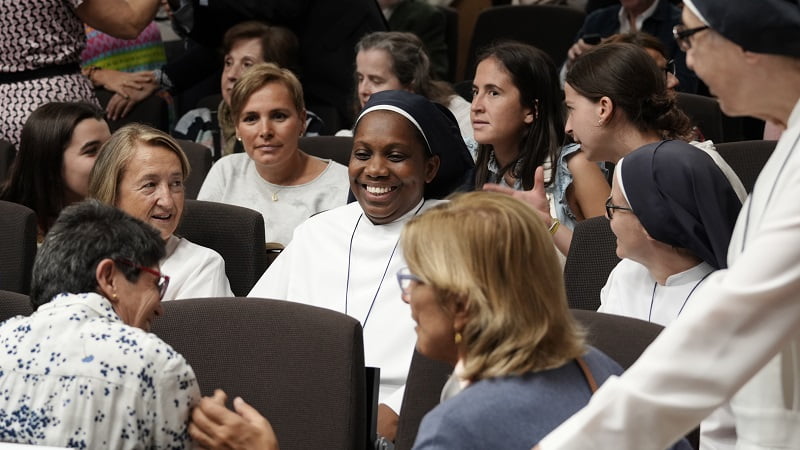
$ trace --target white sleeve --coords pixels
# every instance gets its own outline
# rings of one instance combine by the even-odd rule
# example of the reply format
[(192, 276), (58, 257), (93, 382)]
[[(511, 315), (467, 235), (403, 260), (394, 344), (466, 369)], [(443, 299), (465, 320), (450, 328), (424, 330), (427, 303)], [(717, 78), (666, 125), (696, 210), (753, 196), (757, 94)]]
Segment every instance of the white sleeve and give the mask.
[(782, 181), (784, 192), (777, 193), (760, 219), (760, 228), (751, 231), (746, 247), (729, 269), (714, 272), (694, 295), (700, 300), (689, 304), (679, 318), (666, 328), (635, 364), (623, 376), (610, 378), (593, 397), (588, 405), (541, 441), (541, 449), (621, 449), (664, 448), (686, 433), (716, 408), (732, 396), (797, 334), (800, 324), (800, 263), (800, 176), (787, 171), (789, 182)]
[(222, 158), (213, 165), (204, 180), (200, 190), (197, 196), (197, 200), (223, 202), (225, 191), (226, 193), (226, 177), (224, 172), (225, 166), (224, 158)]
[(613, 308), (609, 309), (609, 295), (612, 290), (612, 286), (614, 282), (614, 277), (618, 267), (619, 267), (619, 263), (610, 273), (606, 283), (603, 287), (600, 292), (600, 300), (601, 306), (596, 310), (599, 312), (610, 312)]
[(205, 279), (208, 287), (207, 290), (212, 293), (212, 297), (233, 297), (234, 295), (230, 287), (230, 284), (225, 271), (225, 261), (218, 253), (214, 252), (209, 256), (208, 263), (203, 265), (197, 276), (200, 280)]
[(193, 441), (188, 434), (188, 428), (191, 410), (201, 398), (198, 384), (194, 372), (182, 356), (175, 352), (160, 367), (154, 389), (156, 394), (151, 398), (149, 410), (155, 420), (150, 448), (185, 448), (190, 449), (194, 447)]
[(197, 246), (203, 254), (202, 260), (198, 261), (196, 267), (188, 277), (176, 294), (176, 298), (234, 297), (231, 289), (229, 281), (226, 276), (224, 259), (216, 252), (205, 247)]
[(288, 290), (291, 279), (292, 273), (291, 267), (293, 258), (292, 243), (290, 243), (278, 256), (270, 265), (251, 290), (247, 296), (252, 297), (283, 300), (288, 300), (289, 294)]
[(406, 385), (403, 385), (385, 399), (383, 403), (399, 415), (400, 413)]

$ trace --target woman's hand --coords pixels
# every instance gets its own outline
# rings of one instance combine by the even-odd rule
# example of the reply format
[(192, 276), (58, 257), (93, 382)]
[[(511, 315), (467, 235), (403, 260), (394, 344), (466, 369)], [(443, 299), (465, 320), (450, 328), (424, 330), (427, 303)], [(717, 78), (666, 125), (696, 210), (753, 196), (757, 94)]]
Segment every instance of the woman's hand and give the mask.
[(582, 37), (576, 43), (572, 45), (568, 51), (567, 60), (568, 64), (572, 62), (582, 54), (597, 46), (592, 44), (586, 43)]
[(156, 86), (154, 76), (152, 71), (141, 71), (132, 73), (106, 69), (97, 70), (92, 73), (92, 82), (97, 86), (101, 86), (125, 97), (130, 95), (132, 91), (142, 91), (150, 85)]
[(384, 437), (393, 442), (396, 436), (397, 428), (399, 421), (399, 416), (390, 407), (382, 403), (378, 405), (377, 424), (377, 431), (378, 435)]
[(552, 224), (552, 218), (550, 214), (550, 207), (545, 190), (544, 183), (544, 168), (540, 166), (536, 168), (534, 176), (534, 185), (532, 189), (528, 191), (519, 191), (499, 184), (487, 183), (483, 185), (482, 190), (503, 193), (516, 198), (530, 205), (534, 210), (538, 212), (548, 227)]
[[(544, 222), (546, 227), (550, 228), (553, 224), (553, 219), (550, 213), (550, 205), (546, 195), (544, 184), (544, 168), (540, 166), (536, 168), (534, 176), (534, 184), (533, 189), (526, 191), (518, 191), (508, 187), (496, 184), (488, 183), (483, 185), (483, 190), (497, 192), (507, 194), (520, 200), (529, 205), (537, 212)], [(552, 235), (555, 246), (565, 256), (568, 254), (573, 232), (568, 228), (560, 225), (555, 231)]]
[[(158, 90), (158, 86), (152, 78), (152, 72), (146, 72), (150, 74), (149, 81), (141, 82), (148, 79), (143, 76), (131, 78), (119, 85), (122, 86), (119, 91), (109, 88), (107, 85), (106, 88), (115, 92), (106, 107), (106, 111), (110, 120), (116, 120), (125, 117), (133, 108), (137, 104), (153, 94)], [(144, 74), (144, 72), (140, 72), (137, 74)], [(135, 74), (126, 74), (127, 75), (137, 75)]]
[(224, 391), (217, 389), (212, 397), (204, 397), (192, 411), (192, 418), (189, 428), (190, 436), (206, 449), (257, 450), (279, 450), (277, 438), (269, 422), (256, 410), (239, 397), (234, 399), (233, 404), (235, 412), (226, 408), (225, 403), (227, 396)]

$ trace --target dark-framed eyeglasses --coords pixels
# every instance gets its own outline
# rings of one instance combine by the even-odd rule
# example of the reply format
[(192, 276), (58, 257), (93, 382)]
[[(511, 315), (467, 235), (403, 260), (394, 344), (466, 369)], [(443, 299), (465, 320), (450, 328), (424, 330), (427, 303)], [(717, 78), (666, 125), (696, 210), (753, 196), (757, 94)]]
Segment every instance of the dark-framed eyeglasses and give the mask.
[(608, 219), (611, 220), (613, 216), (613, 210), (621, 210), (626, 211), (633, 212), (632, 208), (615, 205), (612, 203), (612, 199), (610, 196), (605, 203), (606, 214)]
[(698, 27), (692, 28), (686, 28), (685, 25), (680, 24), (673, 27), (673, 37), (677, 42), (679, 46), (684, 52), (689, 50), (691, 47), (690, 37), (695, 34), (710, 28), (710, 27), (706, 25)]
[(115, 262), (130, 266), (130, 267), (147, 272), (151, 274), (157, 278), (156, 285), (159, 291), (159, 298), (163, 299), (169, 285), (170, 277), (154, 269), (137, 264), (131, 261), (126, 259), (121, 258), (115, 260)]
[(409, 292), (412, 282), (419, 283), (423, 283), (423, 281), (418, 277), (410, 272), (410, 270), (406, 267), (399, 269), (396, 275), (399, 286), (401, 290), (401, 297), (407, 304), (408, 302), (407, 297), (410, 295)]
[(669, 74), (676, 75), (676, 65), (674, 59), (669, 59), (671, 60), (667, 61), (665, 67), (661, 68), (665, 73), (665, 76), (668, 76)]

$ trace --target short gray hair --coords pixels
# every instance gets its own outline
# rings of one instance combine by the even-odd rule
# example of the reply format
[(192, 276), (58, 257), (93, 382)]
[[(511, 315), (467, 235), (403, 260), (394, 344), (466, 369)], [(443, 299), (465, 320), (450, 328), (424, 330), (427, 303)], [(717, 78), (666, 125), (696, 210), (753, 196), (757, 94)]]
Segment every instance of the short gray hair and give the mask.
[[(114, 260), (125, 259), (141, 266), (150, 267), (156, 265), (165, 255), (165, 241), (155, 229), (112, 206), (90, 199), (64, 209), (47, 234), (36, 256), (33, 271), (31, 294), (31, 302), (34, 309), (48, 302), (59, 293), (84, 293), (97, 291), (96, 266), (105, 258)], [(119, 268), (130, 282), (137, 282), (140, 270), (120, 263)]]

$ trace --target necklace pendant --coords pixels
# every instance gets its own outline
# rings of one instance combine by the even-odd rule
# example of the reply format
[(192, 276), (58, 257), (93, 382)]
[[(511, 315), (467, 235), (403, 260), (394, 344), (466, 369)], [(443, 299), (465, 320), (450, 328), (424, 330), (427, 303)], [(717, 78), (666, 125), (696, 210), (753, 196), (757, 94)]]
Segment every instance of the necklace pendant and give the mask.
[(271, 198), (273, 202), (277, 202), (278, 201), (278, 197), (277, 192), (273, 192), (275, 193), (272, 193), (272, 197)]

